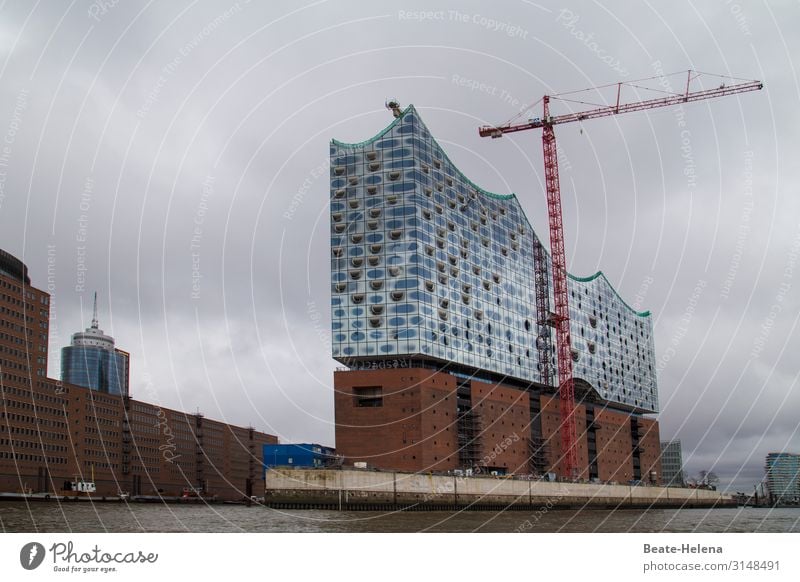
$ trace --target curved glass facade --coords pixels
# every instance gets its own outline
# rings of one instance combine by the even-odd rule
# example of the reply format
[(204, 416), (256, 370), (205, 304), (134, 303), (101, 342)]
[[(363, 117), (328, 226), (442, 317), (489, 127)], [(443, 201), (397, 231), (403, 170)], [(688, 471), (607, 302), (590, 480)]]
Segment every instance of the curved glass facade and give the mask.
[[(365, 143), (347, 144), (334, 140), (330, 146), (331, 220), (332, 332), (334, 358), (344, 363), (411, 358), (443, 363), (454, 362), (473, 370), (484, 370), (526, 382), (544, 382), (537, 345), (549, 345), (555, 338), (538, 337), (534, 276), (534, 243), (538, 239), (514, 195), (497, 195), (477, 187), (453, 165), (411, 106), (385, 130)], [(650, 313), (637, 313), (623, 302), (601, 272), (589, 278), (569, 277), (574, 376), (590, 383), (598, 398), (646, 413), (658, 410)], [(555, 350), (547, 352), (555, 371)], [(550, 287), (552, 293), (550, 266), (546, 257)]]
[(69, 346), (62, 348), (61, 361), (61, 377), (62, 381), (102, 392), (119, 395), (127, 395), (128, 391), (127, 369), (128, 365), (126, 355), (118, 351), (110, 351), (99, 347), (83, 346)]

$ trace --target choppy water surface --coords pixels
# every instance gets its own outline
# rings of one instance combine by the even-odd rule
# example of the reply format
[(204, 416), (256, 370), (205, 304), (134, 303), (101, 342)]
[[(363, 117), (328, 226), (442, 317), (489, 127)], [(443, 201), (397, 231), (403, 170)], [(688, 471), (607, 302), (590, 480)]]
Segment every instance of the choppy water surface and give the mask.
[(3, 502), (0, 506), (0, 531), (9, 532), (345, 532), (606, 532), (800, 532), (800, 508), (770, 509), (741, 508), (737, 509), (629, 510), (569, 510), (485, 512), (344, 512), (313, 510), (276, 510), (257, 506), (251, 507), (227, 505), (180, 505), (84, 503), (43, 503)]

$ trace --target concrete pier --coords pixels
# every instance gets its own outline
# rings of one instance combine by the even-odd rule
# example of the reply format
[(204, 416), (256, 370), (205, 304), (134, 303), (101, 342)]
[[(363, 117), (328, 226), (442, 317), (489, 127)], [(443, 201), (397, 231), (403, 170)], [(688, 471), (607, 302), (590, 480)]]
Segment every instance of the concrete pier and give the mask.
[(503, 477), (439, 475), (361, 470), (303, 469), (268, 469), (266, 476), (265, 504), (272, 507), (363, 510), (402, 509), (432, 510), (472, 509), (477, 510), (549, 508), (688, 508), (736, 506), (734, 497), (710, 490), (579, 483), (558, 483), (522, 480)]

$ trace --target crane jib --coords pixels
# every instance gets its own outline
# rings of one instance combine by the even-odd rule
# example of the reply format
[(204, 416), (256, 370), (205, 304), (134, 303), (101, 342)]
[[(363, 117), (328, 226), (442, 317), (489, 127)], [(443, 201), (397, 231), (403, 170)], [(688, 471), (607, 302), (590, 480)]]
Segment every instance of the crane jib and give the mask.
[(479, 134), (483, 137), (501, 137), (503, 134), (541, 128), (548, 124), (555, 125), (626, 113), (708, 99), (763, 89), (763, 83), (758, 80), (744, 83), (705, 90), (629, 103), (611, 105), (588, 110), (560, 115), (547, 118), (547, 122), (542, 119), (533, 119), (521, 124), (494, 126), (484, 126), (479, 129)]

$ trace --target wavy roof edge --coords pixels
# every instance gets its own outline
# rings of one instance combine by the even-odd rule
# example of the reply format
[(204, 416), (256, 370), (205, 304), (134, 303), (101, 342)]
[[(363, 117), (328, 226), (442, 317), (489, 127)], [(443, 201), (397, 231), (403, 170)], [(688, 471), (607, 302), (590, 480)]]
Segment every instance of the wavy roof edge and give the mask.
[[(400, 117), (394, 119), (389, 125), (372, 137), (366, 140), (360, 142), (352, 143), (343, 142), (332, 138), (331, 143), (337, 146), (341, 147), (354, 149), (368, 145), (383, 137), (397, 125), (407, 113), (412, 112), (416, 113), (419, 121), (427, 128), (413, 104), (404, 109), (401, 113)], [(491, 192), (475, 184), (449, 157), (446, 151), (438, 142), (430, 131), (428, 130), (432, 140), (441, 152), (444, 157), (452, 166), (462, 179), (477, 191), (483, 195), (496, 199), (503, 200), (507, 200), (516, 199), (515, 194), (499, 194)]]
[[(523, 208), (515, 194), (502, 195), (487, 191), (476, 184), (449, 158), (446, 151), (438, 142), (428, 128), (431, 138), (444, 157), (453, 167), (460, 177), (478, 192), (488, 197), (500, 200), (513, 200), (517, 205), (521, 214), (525, 219), (534, 234), (538, 238)], [(396, 118), (387, 126), (369, 139), (359, 142), (350, 143), (331, 138), (331, 144), (344, 148), (354, 149), (370, 145), (383, 137), (397, 125), (408, 112), (415, 112), (420, 123), (427, 128), (413, 104), (411, 104), (402, 111), (400, 116)], [(582, 277), (567, 273), (569, 278), (578, 282), (590, 282), (601, 277), (626, 308), (639, 317), (648, 317), (652, 314), (649, 310), (640, 312), (631, 307), (620, 295), (602, 271), (597, 271), (593, 275)]]
[(652, 313), (648, 310), (639, 312), (627, 303), (620, 295), (602, 271), (598, 271), (592, 275), (584, 277), (579, 277), (572, 274), (568, 273), (569, 278), (578, 282), (590, 282), (601, 277), (622, 303), (627, 308), (636, 315), (640, 317), (649, 317)]

